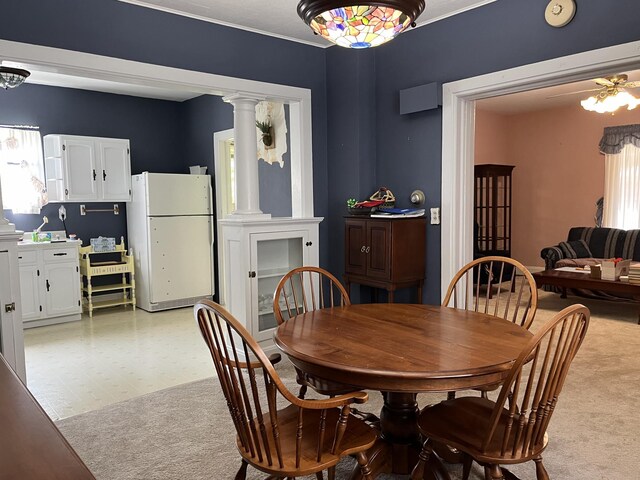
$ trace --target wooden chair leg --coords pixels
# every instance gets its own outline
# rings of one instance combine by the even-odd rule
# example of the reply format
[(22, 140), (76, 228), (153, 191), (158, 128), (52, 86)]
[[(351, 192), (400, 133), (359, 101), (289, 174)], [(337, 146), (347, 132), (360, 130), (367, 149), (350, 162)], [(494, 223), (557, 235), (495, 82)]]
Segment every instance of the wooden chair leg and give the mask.
[(298, 398), (303, 399), (304, 399), (305, 396), (307, 391), (307, 385), (305, 384), (306, 385), (301, 385), (298, 396)]
[(499, 465), (493, 465), (489, 466), (489, 471), (491, 480), (505, 480), (501, 469)]
[(484, 479), (487, 480), (491, 480), (491, 476), (489, 468), (490, 467), (484, 466)]
[(324, 480), (323, 473), (321, 472), (316, 472), (316, 479), (319, 480)]
[(335, 466), (328, 468), (328, 480), (335, 480), (335, 474), (336, 468)]
[(536, 476), (537, 480), (549, 480), (549, 476), (543, 464), (541, 455), (538, 457), (534, 458), (534, 460), (536, 467)]
[(363, 480), (373, 480), (372, 471), (367, 456), (363, 452), (359, 452), (356, 456), (358, 463), (360, 467)]
[(462, 480), (468, 480), (470, 473), (473, 461), (473, 457), (469, 455), (465, 454), (463, 454), (463, 473)]
[(481, 392), (481, 397), (484, 399), (488, 399), (488, 395), (487, 391), (483, 390)]
[(247, 471), (248, 464), (243, 458), (241, 466), (237, 473), (235, 477), (235, 480), (245, 480)]
[(455, 391), (451, 391), (447, 393), (447, 400), (452, 400), (456, 398), (456, 393)]
[(431, 454), (432, 450), (429, 439), (427, 439), (424, 444), (422, 449), (420, 453), (418, 462), (414, 468), (411, 473), (410, 480), (422, 480), (424, 477), (425, 468)]

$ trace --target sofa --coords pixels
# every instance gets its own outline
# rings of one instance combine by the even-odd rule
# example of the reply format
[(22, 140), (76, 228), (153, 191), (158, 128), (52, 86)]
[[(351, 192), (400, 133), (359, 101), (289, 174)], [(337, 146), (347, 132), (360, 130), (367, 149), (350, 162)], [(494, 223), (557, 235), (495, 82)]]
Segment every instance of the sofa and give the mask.
[(620, 258), (640, 261), (640, 230), (625, 230), (612, 228), (590, 227), (574, 227), (569, 230), (567, 241), (554, 246), (542, 248), (541, 255), (545, 262), (545, 269), (551, 269), (569, 266), (582, 266), (598, 264), (601, 259)]

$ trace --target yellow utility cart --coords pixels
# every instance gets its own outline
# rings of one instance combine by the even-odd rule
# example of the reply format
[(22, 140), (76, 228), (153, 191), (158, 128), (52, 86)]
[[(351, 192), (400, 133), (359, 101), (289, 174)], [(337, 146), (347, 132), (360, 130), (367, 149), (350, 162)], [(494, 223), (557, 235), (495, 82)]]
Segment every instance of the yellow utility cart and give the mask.
[[(102, 252), (95, 252), (93, 246), (80, 247), (80, 269), (82, 290), (84, 299), (84, 307), (92, 318), (94, 309), (122, 305), (132, 305), (134, 310), (136, 304), (135, 291), (134, 257), (133, 253), (127, 254), (123, 239), (120, 244), (115, 245), (115, 250)], [(93, 285), (92, 281), (94, 277), (111, 275), (121, 280), (117, 283), (111, 283), (104, 285)], [(121, 298), (104, 300), (99, 300), (100, 295), (94, 297), (94, 293), (113, 292), (118, 292), (122, 292)]]

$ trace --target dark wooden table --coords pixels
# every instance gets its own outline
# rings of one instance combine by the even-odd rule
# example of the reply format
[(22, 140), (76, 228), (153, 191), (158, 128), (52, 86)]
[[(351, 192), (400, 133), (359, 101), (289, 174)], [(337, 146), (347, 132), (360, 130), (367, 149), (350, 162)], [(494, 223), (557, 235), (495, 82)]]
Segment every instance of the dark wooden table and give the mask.
[(92, 474), (6, 362), (0, 354), (0, 479), (73, 480), (96, 480)]
[[(566, 298), (567, 294), (567, 288), (583, 289), (587, 290), (600, 291), (612, 294), (630, 295), (629, 301), (636, 301), (640, 300), (640, 285), (631, 284), (627, 282), (604, 280), (591, 278), (589, 273), (585, 272), (578, 272), (564, 271), (556, 269), (551, 269), (540, 272), (532, 273), (538, 288), (547, 285), (558, 287), (562, 289), (561, 298)], [(638, 323), (640, 326), (640, 311), (639, 309)]]
[[(513, 362), (532, 334), (518, 325), (490, 315), (437, 306), (398, 304), (368, 304), (318, 310), (299, 315), (281, 325), (275, 332), (275, 343), (302, 371), (327, 380), (352, 386), (356, 389), (378, 390), (383, 393), (384, 403), (380, 416), (380, 439), (369, 453), (374, 474), (385, 473), (408, 474), (414, 466), (421, 446), (417, 423), (419, 411), (416, 398), (418, 392), (444, 392), (460, 390), (498, 383), (504, 379)], [(427, 478), (447, 479), (448, 475), (435, 455)], [(359, 472), (354, 472), (352, 479), (360, 478)]]

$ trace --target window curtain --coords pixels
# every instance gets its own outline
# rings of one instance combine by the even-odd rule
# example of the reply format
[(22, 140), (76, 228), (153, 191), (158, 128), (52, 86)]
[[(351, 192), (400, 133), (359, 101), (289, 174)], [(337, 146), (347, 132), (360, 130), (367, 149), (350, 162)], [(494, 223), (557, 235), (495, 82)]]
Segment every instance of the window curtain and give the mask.
[(0, 174), (3, 205), (5, 209), (11, 209), (13, 213), (28, 214), (39, 214), (42, 206), (48, 202), (47, 197), (45, 183), (41, 136), (39, 132), (32, 129), (10, 128), (0, 127)]
[(605, 176), (603, 226), (628, 230), (640, 228), (640, 125), (625, 125), (627, 126), (611, 127), (605, 128), (604, 134), (600, 144), (601, 152), (605, 154)]

